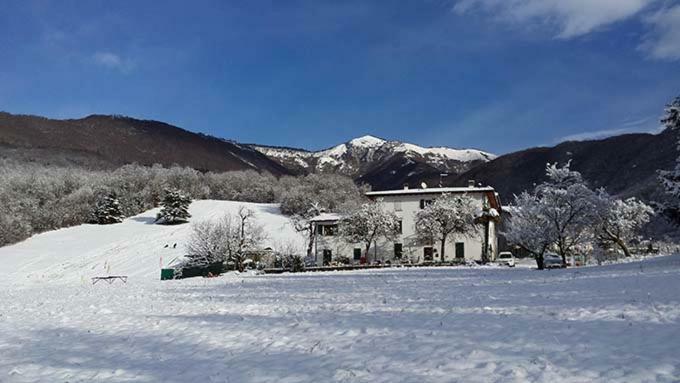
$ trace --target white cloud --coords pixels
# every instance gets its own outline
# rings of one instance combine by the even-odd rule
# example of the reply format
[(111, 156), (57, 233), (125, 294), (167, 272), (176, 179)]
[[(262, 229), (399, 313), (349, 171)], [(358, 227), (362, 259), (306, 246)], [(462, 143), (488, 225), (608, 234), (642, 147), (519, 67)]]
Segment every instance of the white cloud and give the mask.
[(460, 14), (466, 13), (476, 9), (480, 9), (501, 20), (517, 24), (524, 24), (528, 22), (535, 22), (542, 23), (557, 29), (556, 38), (567, 39), (585, 35), (606, 26), (632, 17), (657, 0), (459, 0), (454, 7), (454, 11)]
[(680, 4), (670, 8), (665, 8), (646, 18), (646, 22), (652, 29), (640, 46), (640, 50), (648, 53), (651, 58), (665, 60), (676, 60), (680, 59)]
[(133, 67), (132, 61), (123, 58), (117, 54), (110, 52), (98, 52), (93, 55), (93, 60), (98, 64), (108, 68), (118, 70), (125, 73), (129, 72)]
[(602, 130), (590, 132), (586, 132), (574, 134), (562, 137), (556, 140), (557, 143), (568, 141), (580, 141), (595, 140), (602, 139), (619, 135), (633, 133), (650, 133), (654, 134), (658, 133), (664, 129), (657, 127), (650, 129), (637, 129), (628, 127), (626, 128)]

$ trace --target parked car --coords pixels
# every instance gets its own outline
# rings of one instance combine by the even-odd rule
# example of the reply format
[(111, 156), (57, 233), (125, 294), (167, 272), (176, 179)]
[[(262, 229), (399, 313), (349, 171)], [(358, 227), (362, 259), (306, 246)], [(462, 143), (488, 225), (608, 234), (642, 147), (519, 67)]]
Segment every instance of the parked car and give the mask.
[(553, 268), (561, 268), (565, 267), (562, 260), (562, 257), (557, 254), (553, 253), (546, 253), (543, 258), (543, 262), (544, 268), (548, 269)]
[(511, 267), (515, 267), (516, 264), (515, 259), (512, 253), (507, 251), (503, 251), (505, 252), (500, 252), (497, 258), (496, 262), (499, 266), (500, 265)]

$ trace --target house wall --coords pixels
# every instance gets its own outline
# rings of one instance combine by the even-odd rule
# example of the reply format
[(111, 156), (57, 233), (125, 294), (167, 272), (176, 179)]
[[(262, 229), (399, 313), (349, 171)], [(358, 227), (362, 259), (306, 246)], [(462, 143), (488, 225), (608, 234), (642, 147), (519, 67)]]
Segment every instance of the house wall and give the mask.
[[(394, 243), (402, 243), (403, 256), (415, 263), (424, 262), (424, 248), (432, 246), (434, 254), (433, 261), (446, 262), (452, 261), (456, 258), (455, 243), (464, 243), (464, 251), (465, 259), (470, 261), (481, 260), (484, 240), (484, 228), (481, 224), (476, 234), (467, 237), (454, 235), (446, 242), (444, 259), (441, 258), (440, 243), (428, 244), (420, 243), (417, 239), (415, 232), (415, 216), (420, 210), (420, 199), (431, 200), (439, 195), (431, 193), (429, 194), (401, 194), (383, 196), (376, 198), (385, 210), (394, 212), (402, 221), (402, 233), (396, 241), (380, 240), (369, 252), (368, 262), (379, 260), (383, 262), (394, 259)], [(316, 236), (315, 250), (317, 265), (323, 265), (323, 249), (330, 249), (334, 259), (340, 256), (347, 256), (354, 264), (359, 262), (353, 260), (353, 250), (358, 247), (364, 251), (364, 245), (360, 243), (355, 244), (347, 243), (337, 236)], [(498, 241), (495, 222), (489, 222), (489, 243), (491, 247), (489, 256), (493, 261), (498, 253)], [(484, 205), (485, 193), (481, 192), (471, 192), (467, 195), (478, 201), (480, 208)]]

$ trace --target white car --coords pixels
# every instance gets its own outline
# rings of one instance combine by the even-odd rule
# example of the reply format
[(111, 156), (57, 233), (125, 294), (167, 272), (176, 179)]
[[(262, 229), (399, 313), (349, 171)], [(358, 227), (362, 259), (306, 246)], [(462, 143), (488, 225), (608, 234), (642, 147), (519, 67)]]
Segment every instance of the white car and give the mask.
[(502, 265), (506, 265), (510, 267), (515, 267), (516, 264), (515, 259), (512, 253), (511, 252), (503, 251), (505, 252), (500, 252), (497, 258), (497, 264)]

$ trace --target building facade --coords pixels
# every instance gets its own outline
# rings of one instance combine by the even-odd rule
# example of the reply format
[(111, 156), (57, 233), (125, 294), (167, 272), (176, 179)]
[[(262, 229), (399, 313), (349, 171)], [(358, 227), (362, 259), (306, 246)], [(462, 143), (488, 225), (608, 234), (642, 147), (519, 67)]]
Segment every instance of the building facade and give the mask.
[[(399, 217), (401, 224), (401, 233), (395, 241), (381, 239), (372, 245), (368, 255), (364, 254), (364, 244), (346, 243), (339, 235), (339, 224), (341, 217), (336, 214), (322, 214), (312, 220), (315, 228), (314, 261), (319, 266), (330, 264), (334, 262), (357, 264), (364, 263), (385, 263), (389, 262), (426, 263), (482, 261), (485, 248), (488, 260), (494, 260), (498, 252), (498, 240), (497, 229), (502, 209), (500, 199), (494, 188), (471, 186), (467, 187), (408, 189), (368, 192), (366, 196), (380, 204), (384, 210), (393, 212)], [(415, 223), (416, 214), (435, 199), (444, 194), (464, 194), (475, 200), (479, 207), (478, 231), (470, 236), (460, 236), (452, 235), (446, 243), (443, 258), (440, 252), (440, 242), (426, 243), (417, 239)]]

